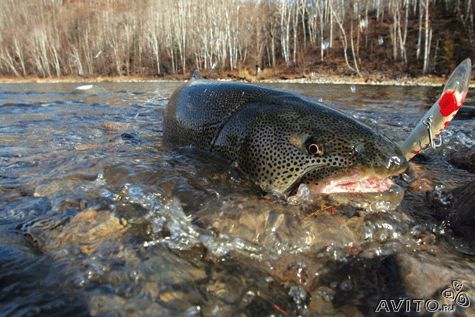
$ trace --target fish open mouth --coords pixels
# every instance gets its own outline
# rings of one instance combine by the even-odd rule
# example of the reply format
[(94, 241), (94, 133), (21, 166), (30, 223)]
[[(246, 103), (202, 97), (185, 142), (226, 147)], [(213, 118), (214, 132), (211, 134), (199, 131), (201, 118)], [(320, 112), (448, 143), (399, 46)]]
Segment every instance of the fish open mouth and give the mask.
[(332, 179), (323, 181), (318, 184), (310, 185), (309, 187), (312, 193), (317, 194), (347, 193), (371, 193), (384, 192), (388, 190), (396, 184), (388, 177), (386, 178), (366, 177), (362, 177), (358, 175), (353, 175), (336, 179)]
[(389, 173), (381, 173), (372, 170), (368, 171), (354, 171), (354, 172), (337, 175), (323, 179), (313, 184), (307, 184), (311, 193), (315, 195), (322, 194), (347, 193), (380, 193), (388, 191), (396, 185), (390, 177), (399, 174), (400, 172), (388, 174)]

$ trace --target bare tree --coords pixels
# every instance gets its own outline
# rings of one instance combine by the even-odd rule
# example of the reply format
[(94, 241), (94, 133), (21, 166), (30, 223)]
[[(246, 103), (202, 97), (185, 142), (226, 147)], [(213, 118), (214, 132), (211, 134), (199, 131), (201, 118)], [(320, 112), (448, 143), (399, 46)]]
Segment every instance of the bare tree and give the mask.
[(432, 35), (432, 28), (430, 27), (429, 8), (430, 4), (430, 0), (424, 0), (424, 4), (425, 14), (424, 13), (425, 19), (425, 39), (424, 52), (423, 73), (424, 74), (428, 71), (429, 67), (430, 45), (431, 45)]
[[(105, 75), (159, 75), (189, 71), (193, 68), (231, 70), (258, 65), (276, 68), (283, 64), (297, 72), (304, 55), (306, 62), (316, 55), (321, 64), (332, 63), (343, 55), (347, 68), (359, 74), (374, 64), (374, 51), (378, 51), (378, 58), (389, 58), (400, 65), (424, 73), (429, 73), (439, 58), (459, 59), (461, 54), (473, 54), (474, 20), (473, 0), (255, 0), (137, 0), (132, 2), (125, 0), (44, 0), (30, 1), (0, 0), (0, 75), (25, 76), (33, 75), (42, 77), (72, 75), (86, 76)], [(449, 27), (465, 37), (455, 43), (451, 54), (442, 23), (436, 23), (442, 11), (458, 22)], [(389, 45), (375, 44), (378, 39), (390, 38)], [(447, 51), (449, 56), (442, 56)]]

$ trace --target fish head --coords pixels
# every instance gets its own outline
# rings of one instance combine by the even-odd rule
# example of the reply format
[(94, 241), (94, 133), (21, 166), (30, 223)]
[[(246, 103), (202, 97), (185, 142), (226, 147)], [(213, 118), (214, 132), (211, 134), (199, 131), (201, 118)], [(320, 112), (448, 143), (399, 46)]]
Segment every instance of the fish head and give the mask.
[(256, 183), (265, 190), (282, 196), (287, 196), (295, 192), (299, 185), (303, 183), (308, 185), (312, 194), (351, 193), (356, 192), (386, 192), (393, 184), (389, 177), (403, 172), (407, 168), (408, 163), (399, 147), (389, 139), (365, 125), (338, 111), (329, 108), (322, 104), (309, 103), (296, 105), (287, 103), (278, 107), (263, 109), (254, 119), (252, 137), (248, 139), (243, 152), (247, 160), (242, 168), (256, 179)]

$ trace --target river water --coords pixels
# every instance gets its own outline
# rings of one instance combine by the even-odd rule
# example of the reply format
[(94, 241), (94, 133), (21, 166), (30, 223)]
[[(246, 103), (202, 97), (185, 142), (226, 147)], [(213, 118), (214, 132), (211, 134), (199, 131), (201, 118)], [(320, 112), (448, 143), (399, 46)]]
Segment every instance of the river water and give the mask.
[[(104, 89), (95, 94), (73, 93), (76, 84), (0, 84), (0, 316), (311, 316), (318, 315), (359, 316), (374, 315), (381, 299), (433, 299), (450, 304), (440, 293), (455, 280), (463, 281), (465, 294), (472, 297), (472, 308), (455, 307), (462, 316), (474, 313), (475, 249), (469, 240), (454, 233), (440, 208), (457, 205), (449, 191), (475, 181), (475, 175), (448, 162), (454, 153), (472, 149), (475, 142), (475, 120), (454, 121), (443, 134), (444, 145), (436, 150), (429, 150), (412, 164), (411, 171), (396, 180), (402, 189), (396, 196), (350, 197), (337, 202), (323, 197), (306, 200), (281, 201), (263, 194), (226, 164), (191, 148), (170, 149), (161, 144), (163, 115), (169, 97), (179, 83), (120, 83), (100, 84)], [(296, 84), (267, 84), (272, 87), (301, 93), (349, 114), (398, 142), (402, 141), (441, 92), (441, 88)], [(475, 93), (472, 89), (466, 103), (475, 104)]]

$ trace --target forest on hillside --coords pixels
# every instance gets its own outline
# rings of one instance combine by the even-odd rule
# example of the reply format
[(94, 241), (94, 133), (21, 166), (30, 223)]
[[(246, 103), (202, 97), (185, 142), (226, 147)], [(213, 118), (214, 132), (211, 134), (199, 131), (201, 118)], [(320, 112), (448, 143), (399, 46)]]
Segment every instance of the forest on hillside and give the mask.
[(474, 15), (473, 0), (210, 0), (40, 0), (32, 1), (0, 0), (0, 75), (13, 77), (112, 76), (151, 76), (156, 77), (190, 73), (193, 69), (219, 73), (243, 70), (268, 69), (297, 74), (317, 72), (364, 76), (372, 72), (389, 73), (393, 75), (417, 76), (424, 74), (447, 74), (462, 59), (474, 56)]

